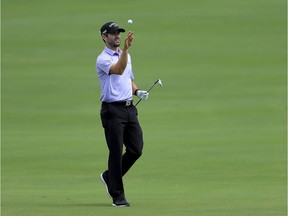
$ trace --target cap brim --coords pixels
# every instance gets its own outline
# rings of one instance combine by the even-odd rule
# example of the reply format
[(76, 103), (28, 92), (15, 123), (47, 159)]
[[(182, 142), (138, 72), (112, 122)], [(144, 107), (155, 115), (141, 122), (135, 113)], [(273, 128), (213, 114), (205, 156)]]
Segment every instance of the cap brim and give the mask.
[(116, 29), (112, 31), (108, 31), (108, 33), (112, 33), (112, 34), (116, 32), (125, 32), (125, 29), (119, 28), (117, 29)]

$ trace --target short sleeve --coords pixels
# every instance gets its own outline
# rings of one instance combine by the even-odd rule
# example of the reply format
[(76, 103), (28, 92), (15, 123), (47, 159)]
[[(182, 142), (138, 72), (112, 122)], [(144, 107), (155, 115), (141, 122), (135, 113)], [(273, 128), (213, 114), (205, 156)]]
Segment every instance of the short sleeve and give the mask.
[(112, 58), (108, 55), (101, 55), (97, 60), (97, 70), (98, 72), (102, 71), (107, 74), (109, 74), (110, 69), (113, 64)]

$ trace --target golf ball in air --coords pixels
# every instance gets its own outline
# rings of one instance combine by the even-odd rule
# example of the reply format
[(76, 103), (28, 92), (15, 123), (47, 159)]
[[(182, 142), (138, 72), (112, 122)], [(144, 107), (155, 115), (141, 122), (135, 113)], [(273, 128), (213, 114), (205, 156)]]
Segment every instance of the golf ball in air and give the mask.
[(130, 18), (128, 21), (128, 24), (132, 24), (133, 22)]

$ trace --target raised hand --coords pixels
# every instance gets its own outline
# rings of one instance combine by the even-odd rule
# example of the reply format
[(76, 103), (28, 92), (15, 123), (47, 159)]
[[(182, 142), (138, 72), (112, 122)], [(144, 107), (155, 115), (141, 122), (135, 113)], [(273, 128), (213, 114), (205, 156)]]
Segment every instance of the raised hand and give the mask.
[(132, 43), (134, 36), (133, 35), (134, 33), (129, 31), (127, 35), (125, 40), (124, 49), (128, 49), (132, 44)]

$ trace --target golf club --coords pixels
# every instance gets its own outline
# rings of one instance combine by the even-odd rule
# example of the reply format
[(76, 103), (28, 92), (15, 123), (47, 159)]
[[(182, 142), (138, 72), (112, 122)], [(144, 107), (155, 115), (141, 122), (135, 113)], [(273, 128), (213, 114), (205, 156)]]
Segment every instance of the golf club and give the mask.
[[(158, 82), (160, 86), (163, 87), (162, 81), (159, 79), (157, 79), (154, 83), (147, 91), (148, 92), (150, 92), (154, 86), (155, 86)], [(136, 107), (138, 103), (141, 103), (139, 102), (143, 99), (140, 98), (135, 105)]]

